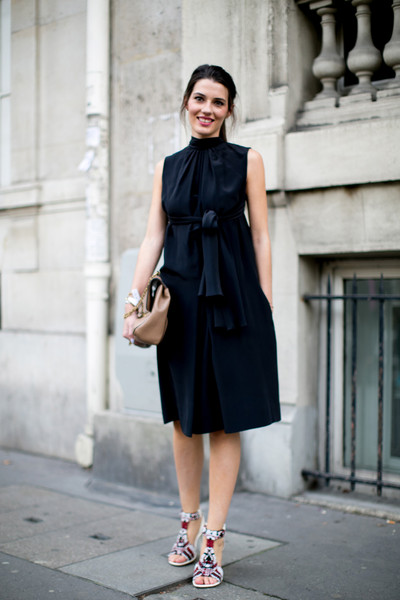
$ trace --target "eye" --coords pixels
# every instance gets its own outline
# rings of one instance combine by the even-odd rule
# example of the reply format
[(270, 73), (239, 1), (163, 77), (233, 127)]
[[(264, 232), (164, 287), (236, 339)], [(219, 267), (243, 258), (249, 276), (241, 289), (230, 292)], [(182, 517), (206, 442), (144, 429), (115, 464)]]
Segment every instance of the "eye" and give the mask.
[(217, 100), (216, 99), (215, 104), (219, 106), (224, 106), (225, 104), (223, 101)]
[(202, 101), (203, 99), (203, 97), (201, 96), (194, 96), (194, 99), (197, 101)]

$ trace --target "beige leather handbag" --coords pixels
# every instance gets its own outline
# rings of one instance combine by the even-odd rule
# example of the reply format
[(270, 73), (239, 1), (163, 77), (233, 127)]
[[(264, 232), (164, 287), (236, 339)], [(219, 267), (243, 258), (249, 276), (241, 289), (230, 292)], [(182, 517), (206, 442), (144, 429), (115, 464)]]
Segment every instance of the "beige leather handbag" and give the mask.
[(137, 312), (138, 320), (133, 332), (134, 340), (135, 345), (146, 349), (152, 345), (158, 345), (164, 337), (168, 324), (168, 320), (167, 316), (170, 303), (170, 292), (161, 279), (159, 271), (150, 278), (137, 306)]

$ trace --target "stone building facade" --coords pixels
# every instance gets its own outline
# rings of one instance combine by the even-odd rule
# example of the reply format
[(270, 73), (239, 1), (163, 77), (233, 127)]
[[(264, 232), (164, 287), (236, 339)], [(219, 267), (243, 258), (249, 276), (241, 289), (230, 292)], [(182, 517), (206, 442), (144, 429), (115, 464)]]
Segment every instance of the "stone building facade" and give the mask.
[(381, 456), (384, 479), (396, 486), (400, 480), (400, 279), (400, 8), (399, 0), (205, 0), (200, 4), (185, 0), (0, 0), (1, 53), (0, 240), (1, 308), (0, 351), (0, 445), (69, 459), (93, 466), (96, 477), (152, 489), (177, 491), (170, 444), (171, 428), (161, 423), (156, 373), (155, 350), (130, 349), (121, 337), (123, 297), (129, 287), (138, 246), (145, 230), (155, 164), (161, 157), (180, 149), (189, 138), (178, 116), (183, 87), (193, 69), (200, 63), (220, 64), (233, 75), (239, 91), (239, 122), (229, 137), (262, 153), (265, 162), (273, 256), (275, 320), (278, 342), (282, 421), (267, 428), (244, 433), (240, 483), (245, 489), (289, 496), (305, 487), (302, 470), (324, 469), (326, 458), (326, 395), (330, 390), (329, 469), (346, 478), (351, 472), (350, 446), (355, 442), (358, 472), (365, 478), (372, 476), (376, 457), (378, 409), (376, 393), (379, 370), (376, 315), (380, 300), (368, 300), (358, 308), (357, 434), (351, 435), (351, 322), (347, 300), (332, 303), (330, 377), (327, 389), (326, 301), (303, 297), (325, 293), (328, 278), (337, 297), (348, 291), (355, 272), (357, 293), (372, 294), (382, 273), (385, 292), (393, 297), (384, 301), (384, 378)]

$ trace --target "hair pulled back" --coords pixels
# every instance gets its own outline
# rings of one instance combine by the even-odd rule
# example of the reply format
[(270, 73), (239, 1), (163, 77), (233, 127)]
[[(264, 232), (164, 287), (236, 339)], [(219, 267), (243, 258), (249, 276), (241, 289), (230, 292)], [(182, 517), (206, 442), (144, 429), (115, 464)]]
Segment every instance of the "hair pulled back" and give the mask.
[[(209, 79), (221, 84), (228, 89), (228, 110), (231, 111), (234, 120), (233, 108), (234, 110), (234, 100), (236, 96), (236, 87), (232, 78), (229, 73), (220, 66), (205, 64), (196, 68), (193, 72), (190, 78), (183, 96), (180, 112), (182, 119), (184, 116), (186, 107), (191, 94), (196, 83), (203, 79)], [(222, 125), (219, 136), (227, 142), (225, 122)]]

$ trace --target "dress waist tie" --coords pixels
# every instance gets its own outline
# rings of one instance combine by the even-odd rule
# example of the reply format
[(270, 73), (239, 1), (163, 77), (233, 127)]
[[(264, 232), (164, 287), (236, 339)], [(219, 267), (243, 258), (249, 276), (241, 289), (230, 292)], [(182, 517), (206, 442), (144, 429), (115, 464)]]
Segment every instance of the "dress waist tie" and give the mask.
[[(173, 225), (197, 224), (201, 226), (202, 234), (203, 262), (203, 269), (198, 294), (207, 298), (212, 306), (214, 326), (229, 330), (247, 325), (239, 280), (236, 269), (235, 261), (228, 250), (219, 238), (219, 222), (232, 221), (243, 217), (243, 206), (232, 211), (219, 216), (214, 210), (206, 210), (202, 216), (169, 216), (168, 222)], [(220, 266), (222, 270), (222, 281), (220, 274)]]

